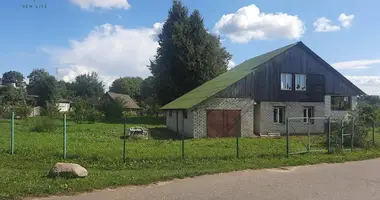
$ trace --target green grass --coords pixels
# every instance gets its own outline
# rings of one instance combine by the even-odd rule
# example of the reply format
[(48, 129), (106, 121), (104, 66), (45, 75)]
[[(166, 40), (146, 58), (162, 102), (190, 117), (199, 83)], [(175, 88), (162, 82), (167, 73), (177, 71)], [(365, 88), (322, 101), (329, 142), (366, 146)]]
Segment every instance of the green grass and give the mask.
[[(380, 149), (373, 149), (329, 155), (324, 153), (316, 153), (301, 155), (294, 155), (287, 159), (285, 138), (278, 139), (262, 138), (251, 139), (242, 137), (239, 142), (240, 150), (240, 159), (236, 159), (236, 138), (218, 139), (191, 139), (185, 140), (185, 160), (181, 160), (181, 140), (170, 139), (170, 132), (165, 129), (162, 118), (143, 118), (135, 117), (128, 120), (128, 126), (144, 126), (151, 129), (152, 137), (148, 140), (127, 140), (127, 162), (123, 165), (122, 160), (123, 140), (119, 139), (123, 133), (123, 124), (111, 124), (100, 123), (92, 124), (80, 124), (68, 123), (67, 149), (68, 157), (67, 161), (62, 159), (62, 126), (53, 132), (43, 133), (32, 132), (33, 120), (16, 121), (15, 128), (15, 155), (10, 155), (10, 122), (5, 120), (0, 121), (0, 199), (13, 199), (28, 196), (43, 196), (61, 194), (72, 194), (102, 188), (133, 184), (146, 184), (158, 181), (199, 175), (204, 174), (246, 169), (254, 169), (296, 165), (313, 164), (325, 162), (341, 162), (353, 160), (359, 160), (380, 157)], [(89, 177), (82, 179), (50, 179), (46, 177), (50, 168), (58, 161), (71, 162), (77, 163), (85, 167), (89, 172)], [(305, 138), (293, 137), (291, 143), (292, 151), (305, 149), (301, 141)]]

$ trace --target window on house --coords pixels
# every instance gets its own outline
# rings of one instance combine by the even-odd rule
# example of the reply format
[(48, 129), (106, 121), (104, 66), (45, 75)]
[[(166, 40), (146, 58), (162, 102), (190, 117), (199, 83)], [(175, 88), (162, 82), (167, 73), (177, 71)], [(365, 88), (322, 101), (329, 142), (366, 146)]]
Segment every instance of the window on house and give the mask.
[(306, 89), (306, 75), (302, 74), (296, 74), (295, 77), (295, 89), (299, 91), (305, 91)]
[(183, 118), (187, 119), (187, 110), (184, 110), (183, 113)]
[(281, 90), (292, 90), (292, 74), (290, 74), (282, 73), (281, 76)]
[(169, 116), (172, 117), (172, 110), (169, 110)]
[[(312, 107), (304, 107), (303, 112), (304, 117), (303, 121), (306, 123), (308, 122), (309, 118), (313, 118), (314, 116), (314, 108)], [(314, 119), (310, 119), (310, 123), (313, 124), (314, 124)]]
[(335, 110), (342, 111), (349, 110), (351, 108), (350, 97), (340, 96), (331, 96), (331, 110)]
[(274, 117), (273, 120), (274, 118), (274, 123), (284, 123), (285, 121), (285, 108), (283, 107), (274, 107), (273, 112)]

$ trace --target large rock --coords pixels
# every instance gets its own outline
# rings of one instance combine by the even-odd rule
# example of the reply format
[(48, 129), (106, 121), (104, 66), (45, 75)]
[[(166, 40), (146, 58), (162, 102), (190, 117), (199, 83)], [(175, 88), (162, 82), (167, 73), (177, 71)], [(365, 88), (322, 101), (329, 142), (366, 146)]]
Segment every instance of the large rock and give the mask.
[(87, 176), (88, 174), (87, 170), (83, 167), (77, 164), (73, 163), (56, 163), (50, 171), (48, 176), (51, 177), (57, 177), (76, 178), (82, 178)]

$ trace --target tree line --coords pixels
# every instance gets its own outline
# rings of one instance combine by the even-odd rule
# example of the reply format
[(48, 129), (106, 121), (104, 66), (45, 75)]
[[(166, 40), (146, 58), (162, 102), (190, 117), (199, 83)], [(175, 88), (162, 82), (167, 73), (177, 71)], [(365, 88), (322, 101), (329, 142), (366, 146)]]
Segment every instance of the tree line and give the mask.
[[(168, 103), (191, 90), (225, 72), (232, 55), (221, 45), (220, 38), (210, 33), (205, 27), (203, 18), (198, 10), (194, 10), (190, 13), (187, 7), (179, 0), (174, 0), (171, 7), (168, 12), (167, 18), (163, 26), (162, 32), (158, 36), (158, 42), (159, 46), (156, 54), (154, 58), (147, 67), (150, 69), (152, 75), (145, 79), (138, 77), (121, 77), (113, 82), (108, 91), (125, 94), (130, 96), (138, 102), (141, 106), (150, 110), (156, 110), (161, 106)], [(25, 83), (24, 77), (20, 72), (14, 71), (10, 71), (3, 74), (3, 84), (7, 85), (11, 83), (17, 85), (18, 89), (9, 86), (0, 88), (0, 103), (3, 105), (22, 105), (27, 104), (45, 107), (59, 99), (69, 99), (75, 102), (84, 101), (90, 105), (97, 105), (100, 99), (105, 92), (104, 83), (99, 80), (98, 74), (94, 72), (77, 76), (73, 82), (66, 82), (62, 80), (56, 80), (56, 78), (43, 69), (35, 69), (26, 77), (30, 80), (28, 84)], [(38, 96), (35, 102), (29, 98), (32, 94)]]

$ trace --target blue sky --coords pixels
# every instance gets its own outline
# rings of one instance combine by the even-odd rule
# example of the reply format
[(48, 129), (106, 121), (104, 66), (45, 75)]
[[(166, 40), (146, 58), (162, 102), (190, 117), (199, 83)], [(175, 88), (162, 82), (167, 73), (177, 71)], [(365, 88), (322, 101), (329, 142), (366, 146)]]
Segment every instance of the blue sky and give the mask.
[[(44, 0), (3, 0), (0, 9), (0, 23), (3, 27), (0, 33), (0, 73), (12, 70), (20, 71), (26, 76), (35, 68), (44, 68), (55, 75), (57, 66), (59, 70), (58, 77), (70, 82), (76, 75), (96, 70), (107, 85), (120, 76), (138, 76), (147, 77), (150, 73), (146, 66), (155, 53), (157, 46), (156, 37), (171, 5), (171, 0), (150, 1), (134, 0), (62, 0), (58, 1)], [(206, 0), (182, 0), (189, 10), (199, 9), (210, 32), (221, 35), (223, 44), (233, 56), (231, 65), (240, 63), (249, 58), (297, 41), (302, 41), (320, 56), (369, 94), (380, 94), (380, 39), (380, 21), (377, 15), (380, 2), (375, 0), (358, 1), (328, 0), (311, 1), (297, 0), (278, 1), (262, 0), (220, 0), (216, 1)], [(34, 8), (24, 8), (30, 4)]]

